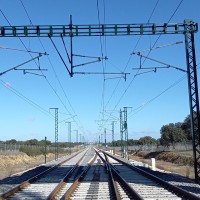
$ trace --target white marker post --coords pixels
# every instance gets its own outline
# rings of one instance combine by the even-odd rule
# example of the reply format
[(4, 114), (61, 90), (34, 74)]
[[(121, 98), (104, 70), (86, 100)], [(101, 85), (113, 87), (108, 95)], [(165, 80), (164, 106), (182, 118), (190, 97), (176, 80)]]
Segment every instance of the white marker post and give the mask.
[(155, 171), (156, 169), (156, 165), (155, 158), (151, 158), (151, 160), (152, 170)]

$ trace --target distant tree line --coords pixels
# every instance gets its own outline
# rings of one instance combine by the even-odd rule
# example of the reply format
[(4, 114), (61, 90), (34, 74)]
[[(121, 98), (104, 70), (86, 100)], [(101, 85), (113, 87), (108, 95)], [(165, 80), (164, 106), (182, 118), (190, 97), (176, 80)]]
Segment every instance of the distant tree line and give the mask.
[[(142, 137), (138, 140), (129, 139), (128, 141), (128, 145), (130, 146), (137, 145), (156, 145), (169, 146), (170, 144), (172, 145), (178, 142), (185, 142), (190, 141), (192, 140), (191, 129), (190, 119), (190, 115), (188, 115), (183, 122), (171, 123), (162, 126), (160, 130), (160, 136), (162, 136), (158, 139), (152, 138), (154, 137), (148, 136)], [(118, 141), (114, 141), (114, 146), (120, 146), (122, 145), (122, 141), (120, 140), (116, 140)], [(113, 143), (112, 143), (107, 144), (112, 147)]]
[[(45, 146), (45, 144), (48, 146), (54, 146), (55, 144), (55, 143), (48, 140), (44, 141), (46, 140), (40, 140), (40, 141), (36, 139), (32, 139), (25, 141), (17, 141), (16, 139), (12, 139), (10, 140), (4, 141), (6, 142), (1, 141), (1, 143), (4, 143), (13, 145), (17, 144), (18, 145), (28, 145), (41, 146)], [(65, 142), (58, 142), (58, 147), (62, 148), (66, 148), (71, 146), (72, 147), (77, 146), (75, 145), (79, 145), (82, 143), (75, 143), (71, 142), (73, 143)]]
[[(171, 144), (173, 145), (174, 144), (178, 142), (185, 142), (190, 141), (192, 140), (190, 120), (190, 115), (188, 115), (183, 122), (171, 123), (162, 126), (160, 130), (160, 138), (156, 139), (150, 136), (146, 136), (142, 137), (138, 140), (129, 139), (128, 141), (128, 145), (130, 146), (137, 145), (158, 145), (167, 146)], [(45, 146), (45, 141), (47, 146), (54, 146), (54, 142), (52, 143), (51, 141), (47, 140), (42, 140), (38, 141), (37, 139), (32, 139), (25, 141), (18, 141), (14, 139), (6, 140), (6, 144), (11, 144), (30, 145), (41, 146)], [(73, 147), (77, 145), (80, 145), (81, 143), (58, 142), (58, 147), (60, 148), (64, 148)], [(119, 140), (115, 141), (114, 140), (114, 146), (121, 146), (123, 141)], [(108, 143), (109, 147), (113, 145), (112, 143)]]

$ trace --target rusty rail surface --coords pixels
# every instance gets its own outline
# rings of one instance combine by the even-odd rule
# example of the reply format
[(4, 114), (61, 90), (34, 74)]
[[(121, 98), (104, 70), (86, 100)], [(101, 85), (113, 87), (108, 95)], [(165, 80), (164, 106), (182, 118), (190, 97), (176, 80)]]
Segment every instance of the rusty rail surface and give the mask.
[(7, 198), (28, 186), (33, 183), (35, 182), (43, 176), (57, 168), (64, 163), (67, 162), (76, 156), (80, 153), (82, 152), (79, 152), (74, 155), (54, 166), (34, 176), (26, 181), (25, 181), (19, 185), (11, 189), (0, 195), (0, 200), (3, 200)]
[(189, 199), (192, 200), (200, 200), (200, 197), (199, 197), (180, 188), (169, 183), (158, 177), (154, 176), (154, 175), (147, 172), (132, 165), (121, 160), (120, 159), (113, 156), (101, 150), (101, 152), (102, 152), (108, 156), (125, 165), (133, 170), (134, 170), (142, 174), (152, 180), (155, 181), (161, 185), (166, 189), (170, 191), (183, 198)]
[(47, 198), (47, 200), (50, 200), (55, 198), (56, 196), (60, 191), (63, 187), (68, 181), (73, 172), (74, 172), (79, 165), (81, 161), (82, 161), (84, 157), (87, 152), (85, 152), (85, 153), (76, 164), (75, 166), (70, 169), (70, 170), (66, 175), (55, 188), (50, 194)]
[(75, 181), (66, 192), (63, 196), (62, 200), (66, 200), (70, 198), (70, 197), (73, 193), (80, 183), (84, 178), (87, 173), (87, 172), (96, 159), (97, 155), (96, 153), (93, 159), (92, 159), (86, 168)]

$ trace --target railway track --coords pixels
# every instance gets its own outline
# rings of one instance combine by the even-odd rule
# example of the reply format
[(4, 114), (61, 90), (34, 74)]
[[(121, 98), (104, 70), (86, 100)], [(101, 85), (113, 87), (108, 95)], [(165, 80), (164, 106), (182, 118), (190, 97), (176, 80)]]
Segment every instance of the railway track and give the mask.
[[(103, 155), (108, 158), (107, 159), (110, 164), (113, 171), (116, 176), (116, 180), (120, 180), (117, 184), (118, 186), (130, 188), (129, 190), (125, 195), (132, 196), (134, 199), (134, 195), (136, 194), (139, 196), (135, 199), (146, 199), (150, 200), (161, 199), (168, 199), (172, 200), (183, 199), (200, 200), (200, 198), (193, 194), (187, 191), (177, 187), (153, 175), (135, 167), (122, 160), (112, 156), (108, 154)], [(124, 190), (123, 192), (120, 187), (119, 191), (120, 190), (123, 197), (124, 194)]]
[[(99, 158), (85, 170), (76, 181), (69, 189), (65, 195), (65, 199), (72, 199), (74, 200), (83, 199), (134, 199), (141, 200), (145, 199), (150, 200), (158, 200), (156, 199), (164, 200), (181, 200), (183, 199), (200, 200), (200, 198), (195, 195), (174, 186), (157, 177), (136, 168), (122, 161), (101, 152), (99, 154), (97, 151)], [(100, 172), (96, 171), (97, 167), (101, 168)]]
[(67, 159), (63, 160), (58, 164), (53, 166), (42, 172), (27, 180), (6, 192), (0, 195), (0, 199), (31, 199), (47, 199), (49, 195), (65, 176), (74, 168), (74, 173), (79, 173), (79, 172), (75, 170), (77, 169), (80, 163), (88, 162), (88, 159), (91, 159), (90, 150), (85, 150), (77, 155), (77, 154)]
[(84, 199), (105, 199), (103, 200), (112, 199), (116, 200), (123, 199), (135, 199), (139, 200), (143, 199), (152, 200), (178, 200), (183, 199), (200, 200), (200, 198), (194, 195), (176, 187), (156, 177), (128, 164), (122, 160), (114, 157), (104, 152), (99, 151), (95, 149), (89, 148), (65, 162), (64, 161), (58, 166), (39, 177), (32, 180), (25, 184), (19, 185), (13, 189), (1, 195), (0, 199), (16, 199), (14, 200), (23, 199), (58, 199), (69, 199), (73, 200)]

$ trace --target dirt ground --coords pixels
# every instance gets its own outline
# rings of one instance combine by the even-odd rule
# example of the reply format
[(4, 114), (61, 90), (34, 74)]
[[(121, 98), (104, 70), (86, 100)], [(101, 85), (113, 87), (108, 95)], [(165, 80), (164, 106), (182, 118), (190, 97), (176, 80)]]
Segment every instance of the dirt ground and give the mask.
[[(176, 158), (176, 160), (175, 161), (174, 155), (164, 153), (166, 154), (163, 155), (155, 156), (156, 162), (156, 168), (158, 168), (167, 172), (169, 172), (176, 173), (189, 178), (192, 179), (194, 179), (194, 169), (192, 165), (193, 164), (186, 164), (182, 163), (182, 159), (180, 162), (180, 154), (175, 156)], [(142, 163), (148, 164), (151, 168), (151, 158), (143, 156), (139, 156), (132, 154), (133, 155), (129, 155), (129, 158), (134, 160), (144, 162)], [(190, 154), (188, 157), (190, 156), (190, 158), (191, 158)], [(190, 161), (189, 159), (188, 163)], [(166, 159), (167, 161), (164, 160)], [(172, 162), (169, 162), (170, 161)], [(173, 163), (174, 162), (176, 163)]]
[[(45, 158), (43, 155), (32, 157), (30, 157), (24, 153), (20, 152), (13, 152), (7, 153), (7, 152), (5, 153), (0, 153), (0, 179), (2, 179), (10, 176), (19, 172), (21, 172), (39, 165), (45, 163)], [(54, 154), (48, 154), (47, 157), (47, 161), (55, 160), (53, 159), (55, 158)]]

